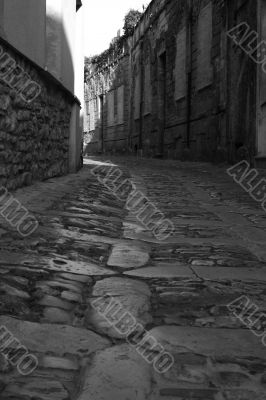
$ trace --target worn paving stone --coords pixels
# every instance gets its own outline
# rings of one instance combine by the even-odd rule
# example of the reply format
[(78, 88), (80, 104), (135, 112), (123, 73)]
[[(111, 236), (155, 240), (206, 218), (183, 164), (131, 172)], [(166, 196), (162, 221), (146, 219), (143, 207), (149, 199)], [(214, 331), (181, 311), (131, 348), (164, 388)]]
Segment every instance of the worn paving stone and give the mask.
[(177, 262), (172, 264), (168, 263), (169, 264), (165, 263), (157, 263), (158, 266), (141, 268), (135, 271), (124, 272), (124, 275), (135, 277), (146, 278), (181, 278), (179, 279), (186, 278), (196, 278), (196, 276), (190, 268), (190, 267), (181, 263)]
[(145, 251), (139, 247), (132, 245), (125, 245), (121, 244), (113, 247), (112, 252), (109, 258), (107, 265), (110, 267), (118, 267), (122, 269), (130, 269), (143, 267), (144, 265), (148, 263), (149, 259), (149, 252)]
[(64, 259), (56, 258), (52, 260), (47, 260), (49, 264), (45, 266), (47, 267), (46, 268), (51, 270), (54, 271), (58, 271), (78, 274), (90, 276), (101, 275), (112, 275), (116, 274), (112, 271), (108, 269), (89, 262), (73, 261), (68, 260)]
[(67, 324), (71, 325), (73, 320), (73, 318), (71, 314), (62, 309), (57, 308), (53, 307), (46, 307), (43, 311), (43, 315), (42, 322), (48, 322), (58, 324), (56, 323), (63, 324)]
[(86, 284), (91, 283), (91, 281), (89, 277), (85, 275), (79, 275), (67, 273), (62, 273), (58, 274), (59, 277), (68, 281), (72, 281), (72, 285), (75, 283), (73, 282), (78, 282)]
[(245, 281), (249, 281), (266, 282), (266, 268), (244, 268), (246, 267), (241, 268), (223, 267), (216, 266), (215, 268), (202, 266), (191, 266), (197, 276), (203, 279), (215, 281), (223, 280), (234, 281), (232, 280)]
[(30, 299), (30, 295), (24, 291), (16, 288), (15, 287), (3, 282), (4, 283), (0, 283), (0, 292), (5, 293), (8, 295), (17, 297), (23, 300), (27, 300)]
[(210, 357), (223, 357), (230, 360), (234, 357), (245, 357), (252, 358), (254, 357), (260, 360), (266, 360), (266, 353), (260, 340), (247, 329), (239, 329), (235, 330), (227, 329), (215, 329), (205, 328), (187, 327), (169, 326), (165, 325), (154, 328), (149, 331), (148, 334), (155, 338), (159, 342), (167, 349), (177, 354), (185, 352), (191, 352), (195, 354), (199, 354)]
[(6, 373), (12, 370), (12, 366), (11, 365), (7, 359), (4, 355), (0, 354), (0, 373)]
[(115, 275), (115, 272), (91, 262), (75, 261), (69, 260), (65, 258), (61, 257), (48, 257), (38, 256), (30, 254), (29, 255), (21, 253), (14, 254), (5, 252), (2, 255), (3, 258), (0, 260), (0, 264), (8, 264), (19, 267), (27, 266), (33, 269), (37, 266), (41, 267), (43, 270), (50, 271), (82, 275), (84, 276), (105, 275)]
[(38, 365), (43, 368), (59, 369), (68, 370), (79, 370), (79, 363), (69, 359), (60, 357), (44, 356), (43, 357), (39, 357), (39, 361)]
[(64, 301), (58, 298), (53, 296), (45, 295), (42, 299), (37, 302), (39, 305), (47, 307), (53, 307), (68, 311), (70, 311), (73, 309), (73, 305), (66, 301)]
[(59, 356), (63, 356), (69, 354), (80, 356), (86, 356), (98, 350), (106, 348), (110, 345), (109, 341), (93, 332), (83, 328), (72, 327), (67, 325), (41, 323), (35, 323), (26, 321), (22, 321), (10, 317), (0, 316), (0, 326), (6, 326), (8, 330), (14, 334), (32, 353), (49, 353)]
[(106, 334), (112, 337), (118, 338), (122, 338), (125, 336), (117, 330), (113, 325), (117, 322), (122, 315), (127, 312), (136, 319), (137, 322), (145, 326), (153, 320), (150, 314), (150, 298), (151, 294), (149, 288), (145, 283), (125, 278), (108, 278), (101, 281), (97, 282), (93, 289), (92, 296), (90, 303), (93, 304), (96, 300), (99, 302), (105, 302), (107, 296), (107, 301), (110, 305), (112, 300), (118, 302), (118, 312), (109, 320), (104, 317), (103, 313), (92, 307), (92, 305), (86, 310), (85, 320), (88, 326), (92, 326), (98, 331)]
[(92, 296), (102, 296), (106, 295), (117, 296), (124, 296), (132, 294), (136, 294), (141, 295), (148, 297), (151, 295), (150, 290), (147, 284), (136, 280), (126, 278), (115, 277), (111, 278), (106, 278), (102, 280), (97, 282), (94, 286)]
[[(93, 244), (94, 243), (100, 243), (110, 245), (118, 244), (122, 242), (125, 243), (125, 240), (123, 240), (116, 238), (112, 238), (108, 236), (84, 233), (79, 231), (72, 231), (62, 228), (64, 227), (59, 226), (55, 226), (56, 231), (55, 234), (57, 240), (61, 240), (62, 238), (67, 239), (71, 239), (77, 243), (82, 242)], [(42, 227), (41, 231), (44, 235), (48, 235), (51, 234), (51, 228)]]
[(70, 302), (80, 303), (81, 305), (82, 301), (82, 296), (74, 292), (68, 291), (63, 291), (61, 294), (61, 298)]
[(138, 354), (130, 345), (123, 345), (121, 346), (115, 346), (109, 349), (97, 353), (93, 359), (91, 364), (87, 367), (83, 378), (84, 384), (78, 397), (77, 400), (86, 400), (90, 399), (97, 400), (108, 400), (112, 399), (121, 400), (144, 400), (148, 399), (152, 388), (150, 367)]
[(36, 287), (49, 286), (52, 288), (66, 289), (74, 292), (80, 294), (82, 290), (82, 285), (81, 285), (78, 283), (72, 283), (63, 281), (63, 279), (61, 280), (57, 279), (55, 280), (47, 281), (43, 281), (39, 282), (34, 286)]
[(68, 391), (64, 387), (61, 383), (57, 381), (49, 380), (38, 378), (30, 378), (27, 380), (17, 380), (16, 382), (8, 384), (1, 395), (4, 398), (11, 398), (12, 395), (14, 400), (17, 395), (20, 399), (20, 396), (31, 400), (35, 399), (42, 400), (68, 400), (70, 399)]
[[(227, 305), (239, 298), (241, 296), (246, 296), (252, 292), (252, 300), (258, 308), (257, 318), (265, 308), (266, 299), (264, 283), (253, 282), (233, 281), (229, 283), (228, 281), (212, 281), (192, 280), (170, 281), (166, 280), (158, 281), (156, 280), (152, 282), (153, 294), (152, 302), (154, 306), (153, 311), (153, 315), (159, 323), (174, 324), (182, 326), (197, 326), (217, 328), (245, 328), (244, 323), (239, 319), (228, 309)], [(266, 325), (262, 317), (261, 322), (265, 329)]]

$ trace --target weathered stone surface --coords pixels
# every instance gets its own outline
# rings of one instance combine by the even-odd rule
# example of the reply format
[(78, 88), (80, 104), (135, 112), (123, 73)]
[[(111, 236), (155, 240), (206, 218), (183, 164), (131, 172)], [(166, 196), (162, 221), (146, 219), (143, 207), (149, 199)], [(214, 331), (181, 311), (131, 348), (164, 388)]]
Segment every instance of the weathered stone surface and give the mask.
[(149, 260), (149, 252), (145, 251), (139, 247), (132, 245), (125, 245), (121, 244), (113, 247), (112, 252), (107, 263), (109, 267), (119, 267), (122, 269), (126, 269), (139, 268), (145, 265)]
[(191, 266), (210, 266), (210, 267), (215, 265), (215, 262), (211, 260), (193, 260), (191, 264), (193, 265)]
[(1, 283), (0, 286), (0, 291), (5, 293), (11, 296), (14, 296), (20, 298), (24, 300), (26, 300), (30, 299), (30, 298), (29, 294), (22, 290), (18, 289), (13, 286), (10, 285), (6, 283)]
[(68, 291), (63, 291), (61, 294), (61, 298), (70, 302), (81, 303), (82, 303), (82, 296), (74, 292)]
[(196, 275), (192, 271), (187, 265), (176, 262), (177, 263), (171, 264), (160, 263), (155, 267), (149, 267), (141, 268), (135, 271), (124, 272), (124, 275), (135, 277), (150, 278), (181, 278), (179, 279), (190, 277), (196, 278)]
[[(85, 276), (73, 274), (67, 273), (62, 273), (58, 275), (61, 276), (59, 277), (68, 281), (71, 281), (83, 283), (90, 283), (90, 279), (88, 276), (84, 275)], [(72, 283), (73, 285), (73, 282)]]
[(126, 344), (121, 346), (115, 346), (110, 349), (105, 350), (96, 354), (91, 363), (86, 369), (84, 379), (84, 384), (80, 394), (77, 400), (86, 400), (90, 399), (97, 400), (108, 400), (112, 399), (121, 400), (147, 400), (151, 390), (151, 376), (149, 364), (139, 356), (135, 349)]
[(87, 356), (91, 353), (109, 346), (108, 340), (91, 331), (65, 325), (53, 324), (54, 325), (43, 323), (41, 324), (18, 320), (14, 318), (1, 316), (0, 319), (0, 325), (6, 326), (32, 353), (44, 353), (48, 352), (60, 356), (67, 354), (80, 355)]
[(82, 280), (85, 280), (84, 276), (103, 275), (115, 275), (116, 273), (108, 269), (91, 262), (77, 261), (68, 260), (67, 258), (60, 257), (54, 258), (38, 256), (31, 254), (16, 253), (16, 254), (9, 252), (3, 252), (1, 257), (0, 264), (9, 264), (19, 266), (27, 266), (33, 268), (37, 265), (45, 270), (49, 270), (57, 272), (68, 273), (73, 274), (82, 275)]
[(92, 296), (95, 297), (108, 295), (111, 296), (124, 296), (134, 294), (142, 295), (148, 297), (151, 295), (150, 289), (146, 283), (139, 281), (131, 279), (125, 278), (111, 277), (113, 278), (106, 278), (97, 282), (94, 286)]
[(51, 379), (47, 380), (39, 378), (31, 378), (26, 381), (22, 380), (11, 383), (7, 386), (2, 394), (4, 398), (9, 396), (14, 398), (22, 396), (25, 396), (26, 399), (50, 400), (69, 400), (70, 398), (68, 392), (60, 382), (51, 380)]
[(0, 373), (5, 373), (9, 372), (12, 368), (11, 364), (9, 363), (7, 359), (4, 355), (0, 354)]
[(70, 313), (58, 308), (52, 307), (46, 307), (43, 312), (43, 321), (48, 322), (62, 324), (71, 324), (73, 319), (73, 318)]
[(130, 232), (132, 231), (136, 233), (143, 232), (145, 232), (147, 229), (139, 223), (136, 221), (136, 217), (132, 215), (132, 217), (131, 218), (127, 217), (123, 224), (124, 228), (124, 233)]
[(7, 95), (1, 95), (0, 98), (0, 109), (6, 111), (10, 105), (11, 104), (11, 100), (9, 96)]
[(260, 281), (266, 282), (266, 268), (250, 268), (242, 267), (244, 268), (221, 267), (214, 267), (216, 268), (199, 266), (197, 267), (192, 267), (196, 275), (203, 279), (216, 281), (217, 280), (227, 280), (250, 281), (257, 281), (262, 282)]
[(49, 287), (56, 288), (62, 288), (73, 291), (77, 293), (80, 293), (82, 289), (82, 285), (81, 285), (78, 283), (73, 283), (56, 280), (57, 281), (53, 280), (54, 281), (41, 281), (41, 282), (36, 284), (36, 287), (41, 287), (44, 285), (51, 286)]
[[(260, 245), (254, 254), (238, 236), (221, 241), (220, 229), (228, 229), (208, 209), (207, 196), (197, 196), (197, 181), (207, 186), (206, 194), (210, 186), (223, 185), (221, 169), (200, 164), (174, 164), (168, 169), (166, 159), (157, 168), (152, 167), (157, 160), (136, 160), (137, 173), (145, 177), (148, 195), (172, 221), (179, 215), (175, 236), (168, 240), (150, 244), (117, 238), (122, 236), (121, 226), (104, 217), (113, 211), (107, 207), (96, 207), (87, 213), (81, 228), (73, 224), (68, 227), (71, 216), (58, 212), (75, 206), (78, 199), (78, 210), (89, 210), (90, 203), (109, 204), (116, 209), (115, 201), (106, 188), (102, 188), (85, 174), (87, 181), (77, 189), (68, 184), (59, 190), (57, 186), (61, 179), (48, 182), (24, 189), (18, 195), (19, 200), (37, 212), (42, 228), (30, 239), (20, 240), (15, 232), (8, 232), (1, 237), (1, 255), (0, 264), (1, 282), (8, 285), (6, 292), (0, 295), (0, 310), (2, 315), (13, 315), (14, 318), (0, 316), (0, 325), (6, 326), (39, 360), (39, 368), (29, 378), (22, 378), (25, 383), (36, 377), (47, 380), (47, 391), (50, 381), (60, 382), (71, 400), (79, 397), (78, 384), (83, 388), (80, 395), (94, 400), (94, 396), (112, 398), (112, 389), (125, 400), (125, 391), (129, 390), (129, 399), (136, 400), (135, 390), (149, 385), (150, 376), (143, 373), (142, 367), (150, 369), (152, 376), (152, 388), (146, 394), (145, 400), (158, 400), (162, 397), (202, 400), (265, 400), (265, 368), (264, 345), (229, 312), (226, 305), (243, 294), (250, 296), (261, 312), (265, 310), (265, 281), (263, 277), (264, 265), (255, 255)], [(136, 363), (141, 372), (142, 382), (132, 382), (126, 366), (116, 371), (116, 365), (126, 363), (133, 372), (136, 364), (131, 364), (132, 356), (114, 350), (115, 343), (125, 343), (125, 337), (113, 327), (123, 312), (132, 316), (148, 330), (152, 325), (155, 339), (175, 356), (175, 363), (166, 374), (157, 374), (142, 358)], [(98, 274), (98, 266), (104, 269), (112, 248), (120, 245), (142, 249), (150, 254), (149, 265), (132, 271), (120, 270), (115, 276)], [(112, 298), (122, 307), (109, 323), (91, 307), (93, 301), (107, 301)], [(8, 372), (4, 363), (0, 379), (9, 385), (21, 383), (16, 368)], [(0, 398), (4, 400), (39, 400), (35, 388), (31, 388), (32, 396), (18, 393), (11, 397), (3, 394), (0, 382)], [(238, 212), (247, 213), (244, 224), (248, 225), (250, 216), (256, 217), (256, 207), (252, 212), (241, 205)], [(26, 293), (28, 298), (9, 296), (9, 286)], [(46, 293), (53, 297), (45, 301), (49, 306), (41, 306), (37, 303)], [(106, 348), (119, 356), (101, 356)], [(266, 221), (266, 216), (258, 213), (258, 225)], [(186, 184), (193, 181), (190, 194), (187, 193)], [(219, 208), (223, 200), (210, 200)], [(228, 196), (230, 202), (234, 201), (230, 191), (223, 190)], [(166, 333), (157, 334), (162, 324), (173, 325), (161, 327)], [(65, 190), (70, 192), (62, 199), (60, 192)], [(87, 275), (91, 264), (97, 268)], [(190, 239), (194, 235), (207, 235), (200, 238)], [(206, 170), (206, 179), (199, 175)], [(226, 205), (229, 214), (232, 206)], [(136, 162), (126, 159), (127, 164)], [(81, 211), (78, 219), (83, 220)], [(41, 394), (48, 396), (44, 389)], [(73, 326), (89, 328), (78, 329)], [(116, 238), (110, 237), (115, 232)], [(32, 323), (25, 321), (41, 321)]]
[(92, 263), (88, 263), (79, 261), (72, 261), (64, 259), (59, 259), (49, 260), (49, 264), (45, 267), (48, 268), (54, 271), (59, 271), (78, 274), (90, 276), (99, 275), (113, 275), (116, 273), (115, 272)]
[(39, 366), (45, 368), (57, 369), (70, 370), (78, 370), (80, 365), (76, 362), (72, 360), (66, 358), (58, 357), (44, 356), (39, 358)]
[(190, 292), (189, 291), (185, 292), (186, 291), (180, 292), (175, 292), (175, 293), (168, 291), (170, 292), (165, 292), (160, 294), (159, 297), (160, 302), (163, 303), (170, 304), (168, 303), (178, 304), (186, 299), (190, 300), (192, 298), (198, 298), (199, 296), (199, 294)]
[(135, 318), (137, 322), (141, 323), (144, 326), (153, 320), (149, 312), (150, 310), (150, 291), (148, 287), (145, 283), (124, 278), (108, 278), (101, 281), (97, 282), (93, 290), (91, 304), (97, 299), (101, 301), (108, 297), (110, 301), (113, 299), (119, 303), (119, 312), (113, 317), (111, 322), (104, 317), (102, 313), (91, 307), (88, 308), (85, 317), (87, 326), (93, 326), (97, 331), (102, 332), (110, 336), (120, 338), (125, 336), (117, 330), (113, 325), (121, 318), (121, 316), (127, 312)]
[(68, 302), (62, 300), (58, 298), (53, 296), (46, 295), (40, 300), (39, 300), (37, 304), (48, 307), (53, 307), (68, 311), (72, 310), (73, 309), (73, 305)]
[(261, 389), (259, 393), (255, 390), (245, 389), (241, 390), (237, 389), (229, 390), (222, 390), (218, 388), (200, 388), (202, 387), (194, 388), (181, 388), (166, 388), (161, 390), (160, 393), (163, 398), (165, 397), (170, 400), (180, 399), (199, 400), (215, 400), (219, 399), (234, 400), (265, 400), (266, 398)]
[(212, 329), (206, 328), (184, 327), (172, 326), (166, 325), (157, 327), (150, 330), (147, 335), (151, 335), (169, 351), (175, 353), (190, 352), (210, 357), (224, 357), (230, 359), (233, 357), (255, 357), (259, 359), (266, 360), (266, 353), (262, 351), (263, 345), (259, 339), (247, 329)]
[[(71, 112), (71, 102), (69, 98), (64, 95), (64, 90), (48, 82), (44, 75), (39, 74), (34, 65), (23, 57), (8, 45), (3, 45), (3, 51), (9, 55), (10, 59), (15, 60), (18, 68), (22, 68), (22, 76), (22, 80), (28, 79), (39, 85), (40, 89), (39, 96), (33, 101), (27, 102), (15, 88), (2, 81), (1, 86), (0, 109), (1, 119), (0, 123), (1, 135), (1, 140), (4, 140), (4, 148), (9, 152), (9, 156), (4, 158), (6, 167), (4, 175), (9, 180), (4, 184), (9, 189), (13, 189), (30, 184), (33, 180), (42, 180), (54, 176), (62, 175), (68, 173), (68, 160), (69, 138), (67, 132), (70, 124)], [(61, 103), (65, 104), (61, 109), (57, 106)], [(23, 91), (26, 94), (27, 89)]]

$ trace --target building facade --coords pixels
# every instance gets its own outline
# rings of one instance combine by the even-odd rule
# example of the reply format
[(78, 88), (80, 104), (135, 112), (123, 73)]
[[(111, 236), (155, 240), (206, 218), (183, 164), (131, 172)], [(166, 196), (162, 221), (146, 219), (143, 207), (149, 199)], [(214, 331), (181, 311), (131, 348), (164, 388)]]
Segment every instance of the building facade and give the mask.
[(81, 161), (80, 154), (83, 122), (81, 116), (81, 104), (78, 97), (83, 101), (83, 82), (82, 13), (78, 11), (82, 4), (80, 0), (0, 0), (0, 183), (9, 189), (13, 189), (35, 181), (76, 171), (80, 167)]
[(260, 55), (261, 45), (266, 37), (266, 9), (264, 0), (153, 0), (146, 10), (136, 28), (132, 37), (124, 39), (123, 50), (110, 56), (105, 64), (98, 65), (96, 59), (89, 65), (85, 85), (86, 116), (84, 128), (86, 148), (87, 152), (104, 151), (108, 152), (135, 151), (141, 150), (144, 155), (182, 159), (232, 161), (243, 158), (262, 166), (266, 158), (266, 111), (264, 99), (266, 95), (266, 79), (263, 69), (265, 59)]

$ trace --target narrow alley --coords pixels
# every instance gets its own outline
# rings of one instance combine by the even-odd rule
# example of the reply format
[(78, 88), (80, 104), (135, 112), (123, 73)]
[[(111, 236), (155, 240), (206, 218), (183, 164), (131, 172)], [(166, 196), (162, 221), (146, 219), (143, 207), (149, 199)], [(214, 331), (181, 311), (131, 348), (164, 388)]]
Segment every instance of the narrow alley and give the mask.
[[(167, 239), (159, 240), (138, 221), (137, 217), (91, 172), (94, 168), (105, 164), (108, 159), (91, 157), (84, 160), (84, 168), (77, 173), (39, 183), (19, 189), (12, 194), (37, 218), (40, 227), (25, 239), (1, 216), (0, 301), (0, 331), (4, 326), (28, 352), (38, 360), (38, 366), (29, 374), (19, 372), (15, 362), (10, 363), (0, 352), (0, 400), (7, 400), (199, 400), (266, 400), (266, 354), (264, 341), (265, 317), (257, 329), (249, 329), (228, 306), (239, 299), (249, 299), (255, 310), (251, 317), (266, 312), (266, 255), (265, 244), (266, 216), (264, 211), (226, 172), (226, 166), (214, 166), (209, 164), (164, 160), (111, 157), (112, 162), (174, 225), (174, 231)], [(173, 363), (164, 370), (147, 360), (135, 345), (121, 334), (94, 305), (99, 301), (103, 307), (108, 298), (114, 298), (143, 329), (142, 346), (148, 346), (151, 339), (173, 359)], [(150, 346), (149, 360), (157, 359), (156, 347)], [(11, 343), (6, 354), (13, 355)]]
[(266, 74), (266, 0), (119, 0), (112, 2), (105, 0), (0, 0), (0, 400), (266, 400)]

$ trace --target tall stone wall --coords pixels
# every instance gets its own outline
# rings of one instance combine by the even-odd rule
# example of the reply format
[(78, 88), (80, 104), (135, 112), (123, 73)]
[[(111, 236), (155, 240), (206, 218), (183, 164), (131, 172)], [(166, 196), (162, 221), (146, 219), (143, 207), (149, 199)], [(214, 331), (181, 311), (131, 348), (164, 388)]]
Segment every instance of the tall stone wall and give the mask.
[[(236, 158), (241, 159), (246, 158), (249, 162), (253, 163), (258, 150), (256, 141), (257, 133), (256, 119), (257, 115), (257, 64), (238, 46), (231, 40), (229, 40), (227, 50), (228, 54), (227, 65), (227, 111), (228, 122), (227, 129), (227, 135), (228, 147), (230, 154), (230, 159)], [(241, 0), (228, 4), (228, 27), (236, 27), (239, 23), (244, 22), (248, 24), (251, 31), (259, 32), (257, 17), (257, 1), (248, 1)], [(249, 41), (246, 41), (247, 46)]]
[[(240, 21), (247, 20), (251, 26), (256, 26), (256, 7), (252, 7), (252, 1), (200, 0), (152, 0), (136, 28), (129, 46), (127, 61), (127, 69), (123, 70), (123, 80), (128, 82), (128, 95), (125, 99), (129, 121), (123, 127), (123, 135), (117, 126), (112, 130), (104, 125), (103, 130), (104, 144), (99, 150), (121, 151), (120, 137), (127, 138), (127, 151), (142, 150), (145, 156), (167, 156), (173, 158), (204, 160), (235, 160), (238, 156), (239, 148), (247, 148), (247, 152), (251, 155), (255, 153), (256, 89), (256, 66), (248, 60), (227, 36), (227, 31)], [(120, 71), (124, 61), (117, 60), (117, 70)], [(89, 82), (94, 82), (97, 78), (92, 72)], [(121, 71), (110, 80), (120, 79)], [(109, 73), (111, 65), (106, 67), (105, 74)], [(107, 103), (111, 100), (107, 94)], [(246, 114), (246, 120), (240, 116)], [(87, 85), (88, 93), (92, 93)], [(108, 105), (106, 111), (108, 120)], [(93, 148), (88, 144), (88, 150)], [(98, 141), (96, 135), (94, 143)]]
[(5, 44), (1, 43), (3, 50), (16, 61), (16, 65), (21, 67), (41, 89), (39, 96), (31, 102), (26, 102), (16, 89), (6, 84), (4, 79), (0, 79), (0, 184), (11, 190), (29, 184), (35, 180), (41, 180), (55, 176), (62, 175), (68, 173), (69, 157), (69, 133), (72, 102), (71, 95), (64, 90), (61, 86), (57, 84), (32, 63)]
[(86, 106), (85, 125), (85, 134), (84, 138), (85, 146), (91, 152), (100, 152), (104, 149), (107, 151), (117, 150), (118, 151), (126, 151), (128, 147), (128, 136), (130, 117), (129, 100), (130, 102), (130, 63), (129, 44), (125, 38), (122, 54), (118, 56), (111, 56), (109, 62), (100, 69), (92, 63), (90, 72), (85, 84), (85, 102)]

